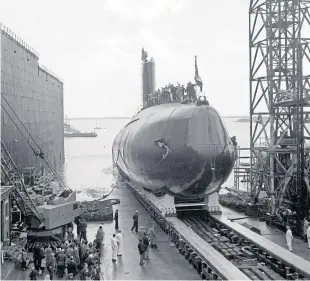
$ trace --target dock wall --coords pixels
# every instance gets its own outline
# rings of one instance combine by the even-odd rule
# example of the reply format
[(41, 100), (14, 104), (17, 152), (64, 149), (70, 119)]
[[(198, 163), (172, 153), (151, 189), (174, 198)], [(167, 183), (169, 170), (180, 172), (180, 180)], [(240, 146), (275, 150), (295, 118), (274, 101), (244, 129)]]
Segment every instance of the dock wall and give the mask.
[[(38, 53), (2, 24), (0, 40), (1, 46), (0, 50), (1, 68), (1, 139), (5, 144), (18, 167), (22, 169), (25, 167), (32, 167), (41, 168), (42, 162), (34, 154), (29, 144), (30, 143), (36, 151), (39, 148), (34, 144), (37, 142), (51, 164), (55, 167), (60, 167), (64, 161), (64, 134), (63, 125), (64, 121), (63, 94), (63, 82), (54, 74), (49, 71), (44, 67), (39, 65), (39, 57)], [(18, 116), (25, 126), (27, 130), (22, 126), (17, 117)], [(12, 109), (16, 112), (17, 116), (12, 112)], [(29, 136), (28, 130), (33, 138)]]

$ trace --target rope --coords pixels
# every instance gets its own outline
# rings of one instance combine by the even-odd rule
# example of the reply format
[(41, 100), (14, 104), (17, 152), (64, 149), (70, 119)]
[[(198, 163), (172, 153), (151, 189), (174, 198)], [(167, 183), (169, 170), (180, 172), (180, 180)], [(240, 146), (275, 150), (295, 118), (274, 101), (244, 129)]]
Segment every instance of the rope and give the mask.
[[(112, 189), (107, 195), (103, 195), (102, 198), (94, 200), (92, 201), (94, 202), (102, 200), (106, 198), (111, 195), (114, 190), (116, 186), (116, 185), (115, 183)], [(114, 176), (111, 182), (115, 180), (117, 176)]]

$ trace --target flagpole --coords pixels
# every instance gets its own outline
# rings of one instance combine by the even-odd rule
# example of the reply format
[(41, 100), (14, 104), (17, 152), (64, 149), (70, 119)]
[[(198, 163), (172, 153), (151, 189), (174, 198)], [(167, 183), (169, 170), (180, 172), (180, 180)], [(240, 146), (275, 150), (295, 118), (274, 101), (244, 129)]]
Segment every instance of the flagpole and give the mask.
[[(204, 96), (205, 98), (205, 94), (202, 90), (203, 85), (201, 77), (199, 75), (197, 63), (197, 57), (195, 54), (195, 79), (194, 77), (196, 84), (195, 89), (197, 94), (197, 87), (199, 87), (199, 96)], [(198, 85), (199, 84), (201, 85)]]

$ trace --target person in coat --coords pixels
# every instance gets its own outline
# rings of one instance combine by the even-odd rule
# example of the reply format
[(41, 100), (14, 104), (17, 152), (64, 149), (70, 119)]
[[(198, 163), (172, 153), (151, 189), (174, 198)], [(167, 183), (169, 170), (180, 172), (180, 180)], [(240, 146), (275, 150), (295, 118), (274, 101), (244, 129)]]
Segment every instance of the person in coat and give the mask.
[(306, 217), (304, 219), (303, 225), (303, 229), (304, 241), (307, 242), (307, 230), (309, 226), (309, 223)]
[(155, 231), (155, 226), (153, 225), (149, 232), (150, 240), (151, 248), (156, 248), (156, 249), (158, 248), (157, 243), (157, 241)]
[(118, 208), (115, 212), (114, 216), (115, 224), (115, 229), (118, 229), (119, 228), (118, 219)]
[(26, 257), (25, 249), (22, 249), (21, 256), (21, 269), (23, 270), (27, 270), (28, 268), (26, 264), (26, 260), (27, 256)]
[(140, 257), (140, 263), (138, 264), (143, 265), (144, 263), (144, 259), (145, 247), (142, 239), (139, 239), (138, 248), (139, 253)]
[(75, 263), (76, 263), (77, 267), (80, 267), (80, 260), (79, 249), (77, 245), (74, 245), (74, 250), (73, 255)]
[(132, 233), (134, 229), (136, 233), (137, 231), (138, 233), (138, 211), (136, 211), (136, 212), (133, 216), (133, 225), (131, 229)]
[(33, 250), (33, 259), (35, 268), (38, 272), (40, 269), (42, 256), (41, 255), (41, 247), (40, 249), (39, 244), (40, 243), (36, 242)]
[(121, 230), (118, 230), (118, 233), (116, 234), (116, 238), (118, 246), (117, 251), (117, 256), (122, 256), (122, 238), (123, 240)]
[(309, 224), (307, 231), (308, 247), (309, 250), (310, 248), (310, 226)]
[(112, 254), (112, 261), (115, 262), (116, 262), (117, 253), (117, 249), (118, 245), (117, 244), (116, 236), (114, 233), (113, 236), (111, 240)]
[(292, 252), (292, 247), (293, 235), (290, 227), (288, 225), (287, 227), (286, 236), (286, 240), (289, 251)]
[(74, 277), (76, 275), (77, 271), (77, 267), (75, 262), (73, 256), (71, 256), (69, 261), (67, 263), (67, 268), (68, 274), (72, 273)]
[(143, 241), (145, 249), (144, 258), (146, 260), (150, 260), (149, 255), (149, 238), (146, 232), (144, 234)]
[(87, 232), (86, 227), (87, 229), (87, 224), (85, 220), (86, 219), (80, 219), (80, 233), (81, 239), (85, 239), (83, 240), (87, 241)]
[(102, 244), (103, 244), (104, 240), (105, 233), (104, 233), (102, 225), (100, 225), (97, 231), (96, 237), (97, 243), (99, 243), (96, 248), (102, 249), (101, 248)]
[(63, 278), (65, 269), (66, 262), (67, 260), (63, 250), (61, 250), (59, 254), (57, 256), (57, 268), (58, 278)]
[(101, 279), (100, 272), (100, 268), (96, 268), (96, 272), (93, 278), (93, 280), (100, 280)]
[(138, 240), (141, 239), (143, 239), (144, 235), (144, 231), (145, 233), (144, 228), (145, 227), (141, 226), (139, 231), (138, 232)]
[(73, 256), (74, 251), (72, 243), (71, 245), (70, 243), (69, 247), (66, 252), (67, 258), (71, 258), (69, 257)]

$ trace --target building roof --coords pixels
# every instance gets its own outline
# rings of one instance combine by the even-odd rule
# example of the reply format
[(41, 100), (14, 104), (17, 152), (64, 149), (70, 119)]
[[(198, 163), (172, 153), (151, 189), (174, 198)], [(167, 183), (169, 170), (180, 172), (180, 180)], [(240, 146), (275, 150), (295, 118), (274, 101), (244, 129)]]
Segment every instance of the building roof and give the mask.
[(14, 186), (1, 186), (1, 197), (7, 195), (12, 191), (13, 187)]

